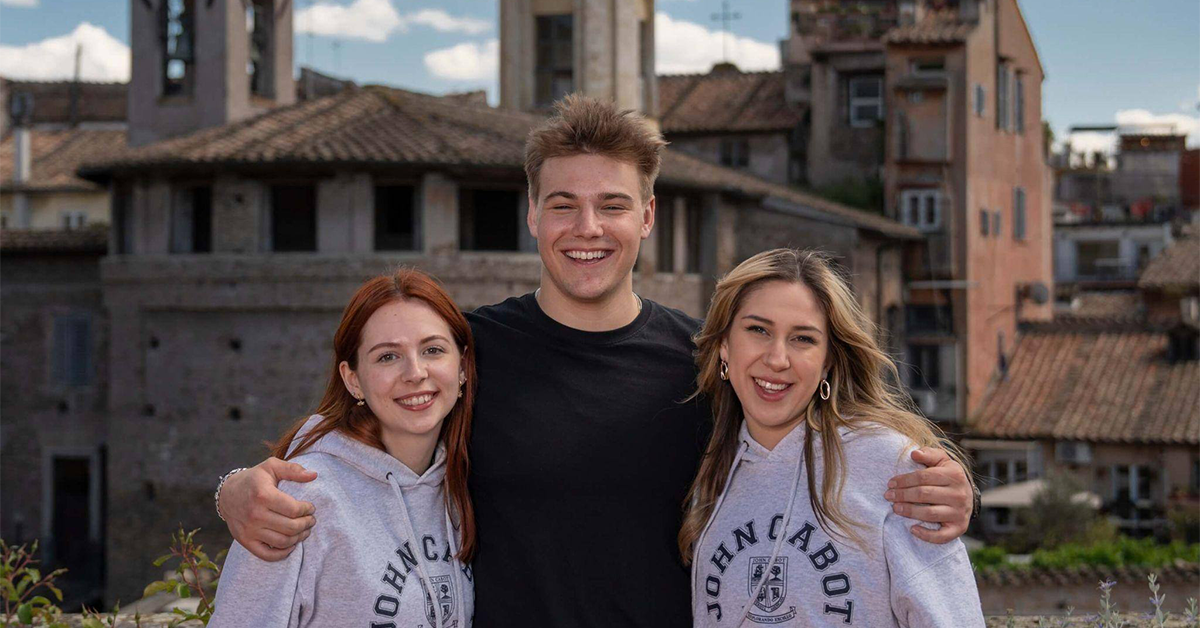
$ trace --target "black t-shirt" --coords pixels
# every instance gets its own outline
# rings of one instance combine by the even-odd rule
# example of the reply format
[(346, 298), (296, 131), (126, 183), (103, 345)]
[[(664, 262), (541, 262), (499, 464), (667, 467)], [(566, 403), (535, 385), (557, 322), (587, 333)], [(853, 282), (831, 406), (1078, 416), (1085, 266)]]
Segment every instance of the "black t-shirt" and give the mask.
[(676, 541), (686, 491), (696, 471), (711, 421), (707, 404), (685, 401), (695, 387), (692, 335), (700, 323), (685, 314), (648, 301), (632, 324), (608, 332), (583, 332), (551, 320), (530, 293), (468, 314), (477, 345), (479, 386), (473, 428), (469, 485), (475, 506), (479, 545), (473, 568), (476, 587), (475, 627), (552, 627), (691, 626), (689, 576), (680, 559)]

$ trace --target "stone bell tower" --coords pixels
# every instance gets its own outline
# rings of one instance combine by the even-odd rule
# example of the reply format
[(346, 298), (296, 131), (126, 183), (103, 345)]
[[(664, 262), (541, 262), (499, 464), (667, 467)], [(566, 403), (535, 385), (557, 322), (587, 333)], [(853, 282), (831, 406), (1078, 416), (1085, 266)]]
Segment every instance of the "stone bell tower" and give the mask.
[(657, 94), (654, 70), (654, 0), (500, 0), (500, 106), (520, 110), (544, 110), (564, 95), (574, 92), (612, 100), (620, 109), (633, 109), (653, 117), (657, 112)]
[(292, 0), (130, 0), (131, 16), (132, 67), (128, 109), (130, 144), (136, 146), (239, 120), (296, 99), (292, 69)]

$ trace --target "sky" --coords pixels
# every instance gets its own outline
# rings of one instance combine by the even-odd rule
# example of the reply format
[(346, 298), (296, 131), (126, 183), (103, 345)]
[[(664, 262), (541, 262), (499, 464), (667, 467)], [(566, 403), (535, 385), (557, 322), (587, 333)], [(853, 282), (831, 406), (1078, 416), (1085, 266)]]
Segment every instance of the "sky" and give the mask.
[[(1034, 38), (1046, 76), (1043, 88), (1043, 115), (1061, 141), (1071, 126), (1170, 122), (1189, 135), (1189, 146), (1200, 146), (1200, 3), (1196, 0), (1020, 0), (1021, 8)], [(486, 89), (492, 102), (496, 102), (498, 77), (498, 0), (294, 0), (295, 63), (365, 83), (381, 83), (434, 93)], [(86, 80), (129, 80), (129, 13), (132, 0), (0, 0), (0, 76), (54, 80), (71, 77), (76, 46), (83, 46), (81, 73)], [(722, 22), (713, 18), (722, 10), (721, 0), (656, 0), (656, 58), (659, 74), (704, 72), (723, 57)], [(728, 43), (731, 60), (744, 70), (778, 69), (780, 61), (778, 42), (787, 34), (788, 0), (727, 0), (739, 17), (731, 22)], [(1071, 137), (1076, 149), (1111, 149), (1112, 137), (1082, 132)]]

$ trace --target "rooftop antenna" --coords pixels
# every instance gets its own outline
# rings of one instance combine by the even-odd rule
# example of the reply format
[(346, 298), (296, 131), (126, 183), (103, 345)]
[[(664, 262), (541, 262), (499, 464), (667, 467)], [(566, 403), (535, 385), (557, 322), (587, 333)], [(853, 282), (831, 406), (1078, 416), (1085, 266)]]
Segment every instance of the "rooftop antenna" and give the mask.
[(78, 123), (78, 108), (81, 74), (82, 44), (77, 44), (74, 59), (74, 66), (73, 79), (69, 89), (69, 119), (71, 127), (75, 127)]
[(711, 16), (712, 21), (722, 21), (723, 63), (729, 63), (729, 47), (730, 21), (741, 19), (740, 13), (730, 11), (728, 0), (722, 0), (722, 9), (721, 13), (715, 13)]

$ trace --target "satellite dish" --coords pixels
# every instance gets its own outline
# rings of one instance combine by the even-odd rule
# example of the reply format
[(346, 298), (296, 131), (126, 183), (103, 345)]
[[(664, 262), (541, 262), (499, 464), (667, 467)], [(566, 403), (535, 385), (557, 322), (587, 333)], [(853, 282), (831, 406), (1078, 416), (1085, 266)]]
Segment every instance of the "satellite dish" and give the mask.
[(1027, 286), (1027, 295), (1034, 303), (1039, 305), (1047, 303), (1050, 297), (1050, 292), (1046, 285), (1041, 282), (1035, 282)]

